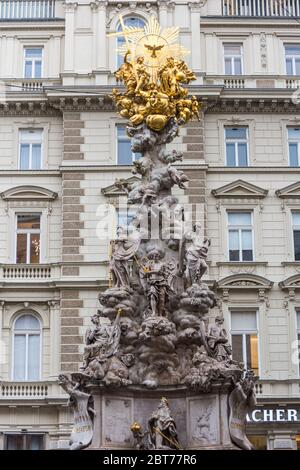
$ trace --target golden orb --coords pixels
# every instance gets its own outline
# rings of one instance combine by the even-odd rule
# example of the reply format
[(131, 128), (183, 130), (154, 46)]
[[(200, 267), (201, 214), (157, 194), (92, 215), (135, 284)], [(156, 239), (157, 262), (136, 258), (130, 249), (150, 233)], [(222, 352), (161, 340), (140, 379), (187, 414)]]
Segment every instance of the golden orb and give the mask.
[(131, 426), (131, 428), (130, 428), (132, 432), (139, 432), (141, 430), (141, 426), (138, 422), (134, 422)]

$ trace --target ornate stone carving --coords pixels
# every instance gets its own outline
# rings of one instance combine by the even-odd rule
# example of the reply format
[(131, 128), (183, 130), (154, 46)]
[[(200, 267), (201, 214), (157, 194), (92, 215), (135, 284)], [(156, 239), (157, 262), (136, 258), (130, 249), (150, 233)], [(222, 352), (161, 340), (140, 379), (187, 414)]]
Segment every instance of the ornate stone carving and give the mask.
[(74, 413), (74, 425), (69, 443), (70, 450), (81, 450), (89, 446), (93, 437), (93, 422), (95, 414), (93, 403), (93, 399), (90, 394), (83, 390), (83, 386), (80, 375), (74, 373), (71, 378), (63, 374), (59, 375), (59, 383), (66, 393), (70, 396), (69, 401), (69, 405), (72, 406)]
[[(188, 215), (172, 193), (173, 186), (185, 189), (188, 183), (188, 177), (172, 164), (182, 159), (182, 154), (166, 147), (177, 137), (181, 125), (198, 114), (198, 104), (193, 97), (189, 98), (183, 84), (193, 80), (194, 76), (181, 59), (167, 57), (165, 61), (158, 65), (156, 73), (149, 64), (156, 61), (164, 47), (158, 36), (156, 43), (143, 40), (147, 65), (143, 55), (129, 59), (129, 51), (125, 56), (125, 60), (116, 76), (126, 84), (126, 94), (114, 92), (113, 97), (119, 113), (130, 121), (126, 131), (131, 140), (132, 151), (141, 154), (133, 169), (135, 177), (129, 180), (116, 180), (113, 191), (128, 195), (128, 203), (134, 208), (134, 215), (126, 227), (119, 227), (111, 251), (110, 268), (112, 276), (112, 285), (99, 295), (100, 310), (92, 318), (93, 327), (87, 331), (82, 370), (78, 375), (82, 383), (108, 390), (118, 387), (144, 387), (155, 390), (161, 387), (180, 386), (201, 393), (208, 393), (215, 387), (223, 387), (226, 392), (242, 379), (243, 365), (231, 360), (231, 349), (222, 319), (217, 317), (214, 324), (209, 326), (209, 311), (217, 305), (216, 295), (203, 280), (208, 268), (207, 259), (210, 240), (204, 236), (198, 221), (193, 227), (184, 225)], [(176, 426), (166, 399), (162, 399), (158, 408), (149, 419), (147, 432), (136, 424), (132, 429), (138, 449), (166, 449), (179, 448)], [(249, 275), (246, 281), (230, 277), (220, 286), (226, 300), (232, 283), (238, 283), (238, 288), (256, 285), (256, 280)], [(208, 416), (203, 415), (198, 421), (199, 435), (211, 436), (204, 430)], [(115, 440), (112, 433), (105, 433), (108, 442)], [(177, 45), (173, 45), (173, 50), (178, 51)]]
[(237, 382), (229, 397), (230, 414), (229, 423), (229, 428), (232, 441), (240, 448), (245, 450), (249, 450), (253, 449), (253, 446), (246, 435), (246, 415), (256, 406), (255, 383), (255, 378), (253, 372), (249, 370), (246, 374), (244, 378)]
[(135, 441), (136, 448), (140, 450), (152, 450), (175, 449), (181, 449), (178, 439), (175, 420), (172, 416), (167, 399), (163, 397), (160, 402), (157, 409), (152, 414), (148, 422), (148, 430), (143, 432), (141, 425), (136, 422), (130, 427)]

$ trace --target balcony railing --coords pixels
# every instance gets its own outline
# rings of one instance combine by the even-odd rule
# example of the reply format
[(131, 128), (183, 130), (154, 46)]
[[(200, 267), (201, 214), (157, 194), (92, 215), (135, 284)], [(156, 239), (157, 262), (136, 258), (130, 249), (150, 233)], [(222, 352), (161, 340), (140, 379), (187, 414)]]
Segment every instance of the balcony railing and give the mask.
[(59, 277), (60, 270), (59, 266), (55, 265), (45, 264), (4, 264), (0, 266), (0, 280), (7, 281), (48, 281), (51, 279)]
[(231, 16), (254, 17), (296, 17), (300, 16), (300, 0), (222, 0), (222, 12), (223, 16)]
[(298, 89), (300, 86), (300, 76), (286, 76), (288, 75), (276, 76), (269, 75), (267, 76), (245, 75), (228, 76), (224, 75), (206, 75), (203, 79), (203, 83), (206, 85), (219, 85), (223, 86), (227, 89), (247, 89), (251, 88), (262, 89), (272, 89), (276, 88), (281, 89)]
[(48, 381), (22, 382), (8, 381), (0, 382), (0, 402), (4, 400), (43, 400), (47, 399), (60, 398), (64, 395), (57, 381)]
[(25, 92), (26, 93), (43, 93), (45, 87), (49, 87), (61, 84), (61, 80), (57, 78), (58, 79), (35, 79), (37, 78), (27, 79), (24, 78), (6, 79), (5, 78), (1, 80), (5, 83), (5, 90), (8, 92), (21, 93)]
[(55, 17), (55, 0), (0, 0), (0, 20), (24, 20), (28, 19), (32, 20), (37, 19), (50, 19)]

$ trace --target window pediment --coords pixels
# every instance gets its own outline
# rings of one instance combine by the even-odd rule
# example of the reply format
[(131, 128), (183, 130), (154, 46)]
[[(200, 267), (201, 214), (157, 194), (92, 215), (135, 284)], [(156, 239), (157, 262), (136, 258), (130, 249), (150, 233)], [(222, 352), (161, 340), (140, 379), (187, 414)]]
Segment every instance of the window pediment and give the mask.
[(238, 180), (233, 182), (219, 188), (215, 189), (211, 191), (212, 195), (217, 198), (263, 198), (267, 196), (268, 190), (259, 187), (250, 183), (246, 182), (242, 180)]
[(250, 289), (257, 290), (264, 289), (262, 290), (271, 289), (274, 283), (271, 281), (261, 276), (256, 275), (252, 274), (236, 274), (227, 277), (217, 282), (217, 289)]
[[(126, 195), (126, 192), (115, 184), (113, 184), (111, 185), (101, 189), (101, 193), (105, 196), (122, 196)], [(139, 178), (134, 176), (129, 178), (124, 179), (125, 182), (131, 184), (136, 182), (140, 182), (142, 180)]]
[(13, 187), (1, 193), (0, 196), (3, 200), (7, 201), (12, 200), (37, 200), (52, 201), (58, 197), (57, 193), (48, 189), (36, 186), (21, 186), (17, 187)]
[(279, 283), (279, 287), (282, 289), (300, 289), (300, 274), (296, 274), (284, 280)]
[(280, 198), (286, 199), (289, 198), (300, 198), (300, 182), (297, 182), (292, 184), (278, 190), (274, 193)]

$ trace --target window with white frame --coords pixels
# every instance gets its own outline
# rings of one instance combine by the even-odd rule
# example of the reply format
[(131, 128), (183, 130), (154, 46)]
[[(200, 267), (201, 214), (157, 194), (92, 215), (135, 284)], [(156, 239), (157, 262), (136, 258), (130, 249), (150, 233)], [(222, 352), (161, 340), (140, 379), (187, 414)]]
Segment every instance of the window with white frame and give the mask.
[(40, 249), (41, 227), (41, 214), (37, 213), (26, 213), (22, 214), (16, 214), (16, 263), (33, 264), (40, 262)]
[(25, 314), (16, 319), (14, 324), (13, 335), (13, 380), (18, 381), (34, 381), (40, 379), (41, 359), (41, 327), (40, 322), (33, 314)]
[(43, 133), (43, 129), (23, 129), (19, 131), (19, 170), (37, 170), (42, 168), (42, 155)]
[(300, 211), (292, 211), (292, 221), (294, 249), (294, 255), (295, 261), (300, 261)]
[(242, 54), (242, 44), (228, 43), (223, 43), (224, 51), (224, 59), (225, 71), (225, 75), (243, 75)]
[(43, 47), (24, 47), (24, 77), (29, 79), (34, 78), (38, 78), (36, 79), (42, 78), (43, 51)]
[(233, 359), (239, 362), (243, 362), (247, 369), (253, 369), (258, 376), (259, 371), (258, 348), (258, 338), (257, 315), (256, 311), (241, 311), (235, 312), (234, 310), (231, 314), (231, 324), (232, 346), (232, 355)]
[(248, 127), (225, 127), (225, 137), (226, 159), (226, 165), (230, 167), (244, 167), (248, 166)]
[[(131, 16), (123, 19), (124, 26), (128, 27), (137, 28), (144, 28), (145, 24), (145, 21), (141, 18), (135, 16)], [(121, 36), (117, 37), (117, 50), (118, 52), (123, 49), (125, 53), (127, 49), (126, 44), (126, 42), (124, 36)], [(117, 69), (121, 66), (124, 60), (124, 56), (122, 54), (118, 53), (117, 58)], [(117, 32), (121, 32), (123, 28), (121, 24), (119, 23), (117, 28)]]
[(133, 161), (137, 160), (141, 157), (141, 153), (135, 153), (131, 151), (131, 140), (126, 131), (126, 126), (121, 124), (116, 125), (117, 143), (117, 165), (131, 165)]
[(293, 45), (286, 45), (285, 48), (286, 72), (287, 75), (300, 75), (300, 44), (295, 44)]
[(289, 157), (289, 166), (293, 167), (297, 167), (300, 166), (299, 164), (300, 150), (300, 126), (299, 128), (295, 128), (289, 127), (288, 130), (288, 135)]
[(240, 212), (236, 211), (228, 212), (228, 235), (229, 257), (229, 261), (253, 261), (254, 258), (253, 253), (253, 224), (252, 220), (253, 216), (252, 211), (247, 211)]

